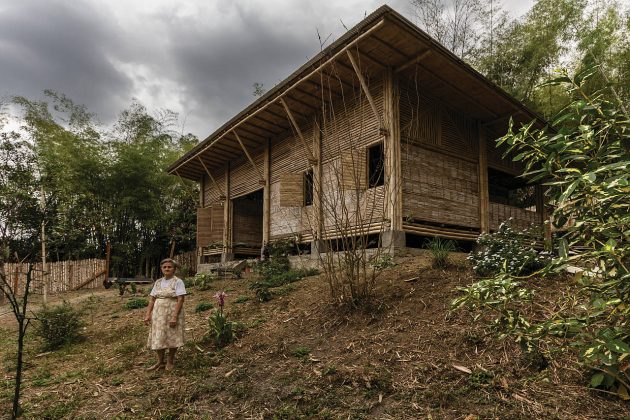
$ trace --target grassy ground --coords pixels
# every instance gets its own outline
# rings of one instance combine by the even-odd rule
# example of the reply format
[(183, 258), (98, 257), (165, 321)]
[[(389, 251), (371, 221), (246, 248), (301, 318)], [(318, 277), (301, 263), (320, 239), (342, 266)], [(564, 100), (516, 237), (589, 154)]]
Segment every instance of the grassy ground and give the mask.
[[(87, 314), (83, 341), (43, 355), (40, 342), (34, 336), (28, 336), (23, 401), (25, 418), (254, 418), (378, 418), (387, 419), (432, 418), (472, 419), (483, 418), (630, 418), (630, 407), (618, 400), (585, 388), (587, 373), (578, 368), (575, 354), (557, 354), (546, 368), (524, 356), (509, 340), (497, 340), (466, 311), (451, 313), (448, 305), (456, 295), (455, 286), (472, 283), (473, 277), (461, 258), (458, 265), (447, 270), (432, 269), (426, 256), (398, 258), (399, 265), (379, 277), (378, 300), (370, 311), (349, 312), (329, 304), (326, 280), (316, 276), (276, 289), (272, 301), (260, 303), (247, 285), (254, 279), (216, 281), (208, 291), (191, 290), (186, 300), (187, 344), (178, 354), (174, 372), (145, 373), (155, 356), (144, 348), (147, 330), (142, 321), (145, 309), (125, 310), (124, 305), (130, 296), (119, 297), (116, 289), (67, 296), (77, 309), (92, 303), (93, 311)], [(194, 308), (202, 301), (212, 302), (216, 290), (228, 291), (226, 308), (231, 319), (245, 325), (241, 338), (221, 351), (204, 338), (210, 311), (195, 313)], [(12, 393), (12, 357), (15, 345), (15, 330), (9, 315), (0, 316), (0, 351), (3, 365), (0, 392), (0, 413), (9, 413)], [(540, 305), (548, 305), (570, 286), (562, 278), (537, 286)], [(417, 281), (404, 281), (417, 276)]]

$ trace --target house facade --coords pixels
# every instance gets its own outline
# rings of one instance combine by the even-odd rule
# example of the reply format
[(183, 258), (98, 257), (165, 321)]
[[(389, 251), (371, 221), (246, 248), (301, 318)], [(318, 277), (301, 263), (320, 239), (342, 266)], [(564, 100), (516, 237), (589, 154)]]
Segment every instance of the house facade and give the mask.
[(516, 125), (540, 119), (536, 114), (471, 68), (391, 8), (383, 6), (172, 164), (168, 172), (201, 183), (197, 221), (197, 243), (201, 260), (257, 255), (264, 244), (290, 237), (313, 253), (338, 248), (349, 238), (370, 238), (385, 247), (404, 247), (418, 237), (435, 236), (472, 241), (481, 233), (497, 229), (500, 223), (511, 218), (513, 224), (523, 227), (542, 223), (545, 218), (541, 189), (518, 178), (524, 168), (494, 147), (494, 140), (504, 134), (511, 118)]

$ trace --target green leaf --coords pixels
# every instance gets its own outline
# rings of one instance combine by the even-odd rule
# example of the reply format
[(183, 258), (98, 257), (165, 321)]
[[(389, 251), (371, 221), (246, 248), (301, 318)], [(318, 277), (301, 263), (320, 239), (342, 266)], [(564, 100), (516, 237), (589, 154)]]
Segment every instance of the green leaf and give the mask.
[(601, 385), (605, 377), (604, 373), (600, 372), (598, 372), (592, 376), (590, 383), (591, 388), (596, 388)]
[(630, 353), (630, 346), (622, 341), (620, 340), (615, 339), (609, 341), (605, 344), (608, 349), (617, 353)]

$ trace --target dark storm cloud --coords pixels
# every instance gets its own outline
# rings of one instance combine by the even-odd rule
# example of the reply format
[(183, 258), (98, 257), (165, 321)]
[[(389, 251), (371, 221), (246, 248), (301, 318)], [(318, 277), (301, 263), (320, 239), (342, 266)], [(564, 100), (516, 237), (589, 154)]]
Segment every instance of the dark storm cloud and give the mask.
[(84, 3), (22, 0), (9, 2), (0, 7), (0, 95), (21, 95), (30, 98), (40, 97), (43, 89), (52, 89), (64, 93), (76, 102), (85, 104), (103, 120), (111, 118), (128, 100), (122, 93), (131, 88), (130, 80), (113, 66), (108, 57), (108, 50), (114, 50), (123, 44), (116, 27), (104, 14)]

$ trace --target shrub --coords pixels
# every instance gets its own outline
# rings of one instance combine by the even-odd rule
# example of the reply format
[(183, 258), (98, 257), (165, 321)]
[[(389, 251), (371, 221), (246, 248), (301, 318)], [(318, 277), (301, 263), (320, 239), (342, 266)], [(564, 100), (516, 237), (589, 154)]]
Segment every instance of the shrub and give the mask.
[(80, 330), (83, 325), (79, 311), (75, 310), (69, 303), (65, 302), (61, 305), (50, 307), (46, 307), (37, 313), (36, 317), (38, 321), (35, 327), (35, 333), (45, 341), (45, 350), (53, 350), (58, 348), (65, 344), (76, 341), (80, 336)]
[(279, 275), (284, 273), (288, 271), (290, 267), (289, 261), (287, 256), (278, 256), (276, 257), (272, 257), (264, 261), (258, 262), (253, 268), (255, 273), (259, 274), (263, 277), (270, 277)]
[(212, 303), (203, 301), (197, 304), (194, 310), (196, 313), (203, 312), (207, 311), (214, 308), (214, 306)]
[(260, 302), (266, 302), (272, 299), (272, 292), (270, 291), (268, 287), (267, 287), (262, 286), (255, 289), (255, 293)]
[(220, 348), (224, 347), (232, 341), (234, 337), (233, 327), (233, 323), (227, 320), (227, 316), (224, 312), (225, 299), (228, 295), (224, 292), (219, 292), (214, 295), (217, 300), (219, 308), (215, 310), (209, 320), (209, 328), (210, 326), (209, 335), (214, 341), (217, 347)]
[(549, 254), (542, 252), (537, 252), (533, 247), (533, 242), (528, 231), (521, 231), (511, 228), (508, 223), (502, 223), (495, 233), (480, 235), (476, 242), (476, 250), (469, 255), (468, 260), (472, 262), (475, 273), (479, 276), (490, 276), (502, 272), (514, 275), (528, 275), (544, 267), (550, 261)]
[(456, 249), (454, 241), (448, 239), (444, 239), (439, 237), (436, 237), (426, 242), (425, 247), (429, 250), (432, 255), (433, 259), (433, 266), (440, 268), (444, 268), (448, 266), (449, 262), (449, 254), (455, 251)]
[(310, 349), (306, 347), (297, 347), (292, 353), (293, 356), (299, 358), (304, 358), (310, 354)]
[(250, 300), (249, 296), (241, 295), (234, 300), (234, 303), (244, 303)]
[(211, 285), (217, 277), (209, 273), (198, 273), (194, 278), (193, 284), (197, 289), (202, 291), (211, 289)]
[(370, 260), (370, 265), (376, 270), (381, 270), (394, 267), (397, 265), (394, 260), (393, 256), (390, 254), (382, 254)]
[(149, 302), (148, 303), (148, 299), (144, 298), (131, 298), (125, 303), (124, 308), (128, 310), (130, 310), (147, 307)]

